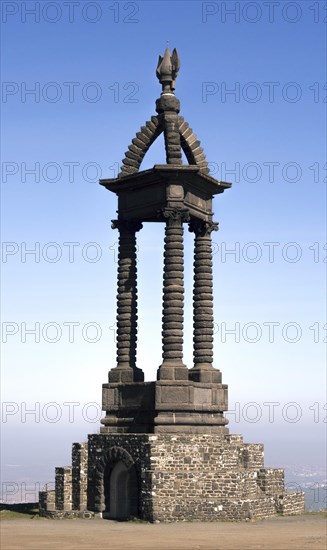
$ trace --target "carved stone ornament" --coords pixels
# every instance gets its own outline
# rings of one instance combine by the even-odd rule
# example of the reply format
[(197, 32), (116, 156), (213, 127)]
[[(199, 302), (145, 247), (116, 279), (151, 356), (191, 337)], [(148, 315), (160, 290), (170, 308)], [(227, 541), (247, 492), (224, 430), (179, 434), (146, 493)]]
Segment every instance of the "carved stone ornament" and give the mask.
[(135, 233), (139, 231), (143, 228), (143, 224), (139, 221), (137, 220), (133, 221), (119, 220), (112, 220), (111, 227), (113, 229), (117, 229), (120, 231), (126, 231), (130, 233)]
[(166, 208), (158, 212), (158, 216), (163, 216), (165, 219), (175, 221), (188, 222), (190, 219), (190, 215), (188, 210), (187, 209), (177, 208)]
[(212, 231), (218, 231), (219, 226), (219, 222), (207, 222), (200, 220), (192, 220), (189, 225), (189, 231), (194, 233), (199, 236), (203, 236), (210, 235)]

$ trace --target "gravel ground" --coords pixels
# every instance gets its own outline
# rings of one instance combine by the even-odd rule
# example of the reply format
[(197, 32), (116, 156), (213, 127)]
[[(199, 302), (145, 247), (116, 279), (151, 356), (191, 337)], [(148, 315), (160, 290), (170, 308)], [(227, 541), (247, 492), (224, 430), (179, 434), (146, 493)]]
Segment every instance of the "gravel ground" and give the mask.
[(259, 549), (268, 550), (327, 550), (326, 531), (326, 516), (308, 514), (303, 516), (281, 517), (261, 521), (229, 523), (225, 522), (209, 523), (191, 522), (150, 524), (133, 522), (120, 522), (101, 520), (91, 520), (3, 519), (1, 523), (1, 550), (94, 550), (94, 548), (116, 550), (253, 550)]

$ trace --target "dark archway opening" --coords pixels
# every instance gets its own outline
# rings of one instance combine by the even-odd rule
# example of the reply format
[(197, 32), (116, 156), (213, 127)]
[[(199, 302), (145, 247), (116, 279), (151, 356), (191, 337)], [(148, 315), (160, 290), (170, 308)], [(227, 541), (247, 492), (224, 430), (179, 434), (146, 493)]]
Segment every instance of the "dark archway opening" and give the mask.
[(126, 520), (132, 518), (138, 517), (138, 486), (136, 470), (134, 465), (128, 467), (121, 459), (114, 464), (107, 464), (104, 471), (104, 495), (105, 509), (103, 513), (103, 519)]

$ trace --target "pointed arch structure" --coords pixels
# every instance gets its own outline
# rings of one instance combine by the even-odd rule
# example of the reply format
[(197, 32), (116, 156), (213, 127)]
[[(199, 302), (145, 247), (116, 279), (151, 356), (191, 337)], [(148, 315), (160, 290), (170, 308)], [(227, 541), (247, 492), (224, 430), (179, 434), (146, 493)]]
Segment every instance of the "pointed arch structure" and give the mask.
[(147, 121), (136, 134), (128, 148), (122, 161), (123, 165), (121, 169), (120, 177), (127, 176), (138, 172), (142, 161), (146, 153), (152, 144), (163, 131), (164, 129), (158, 116), (152, 116), (150, 121)]
[(135, 462), (127, 450), (118, 446), (114, 446), (104, 453), (98, 461), (93, 473), (92, 485), (94, 488), (92, 508), (97, 512), (102, 512), (105, 517), (112, 519), (127, 519), (130, 517), (137, 517), (139, 512), (139, 473)]
[[(118, 177), (125, 177), (136, 173), (139, 171), (143, 158), (153, 143), (160, 134), (164, 132), (166, 149), (169, 147), (170, 136), (166, 129), (165, 118), (162, 114), (158, 116), (152, 116), (150, 121), (147, 121), (136, 134), (128, 148), (122, 161), (121, 171)], [(180, 146), (184, 152), (187, 159), (190, 165), (198, 166), (203, 173), (209, 174), (209, 169), (207, 160), (202, 147), (196, 135), (182, 116), (177, 116), (177, 123), (178, 125), (177, 130), (180, 141)]]

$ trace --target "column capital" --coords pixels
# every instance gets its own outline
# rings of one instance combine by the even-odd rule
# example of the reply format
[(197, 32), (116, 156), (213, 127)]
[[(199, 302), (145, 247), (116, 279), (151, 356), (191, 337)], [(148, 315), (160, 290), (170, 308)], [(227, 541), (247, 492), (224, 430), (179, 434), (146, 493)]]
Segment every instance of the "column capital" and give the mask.
[(202, 220), (194, 219), (196, 220), (192, 220), (189, 224), (189, 230), (190, 232), (194, 232), (196, 236), (208, 236), (210, 235), (212, 231), (218, 231), (219, 222), (207, 221)]
[(139, 231), (143, 228), (143, 224), (138, 220), (124, 220), (118, 219), (116, 220), (110, 220), (112, 221), (111, 225), (112, 229), (117, 229), (120, 231), (126, 231), (130, 233), (135, 233)]
[(182, 223), (185, 222), (189, 222), (190, 218), (190, 215), (188, 209), (184, 208), (170, 208), (168, 207), (161, 210), (157, 213), (160, 218), (161, 216), (168, 221), (177, 221)]

